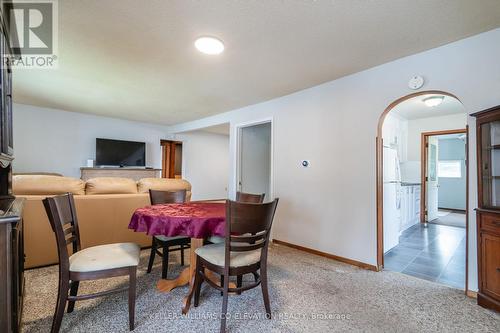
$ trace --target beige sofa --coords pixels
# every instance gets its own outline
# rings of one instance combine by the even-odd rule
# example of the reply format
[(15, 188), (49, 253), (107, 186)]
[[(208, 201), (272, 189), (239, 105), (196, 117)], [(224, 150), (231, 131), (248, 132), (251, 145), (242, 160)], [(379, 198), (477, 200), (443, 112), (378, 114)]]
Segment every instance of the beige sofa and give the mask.
[(143, 233), (136, 233), (128, 229), (128, 224), (133, 213), (137, 208), (149, 205), (148, 189), (167, 190), (175, 190), (186, 189), (188, 201), (191, 196), (191, 186), (189, 182), (179, 179), (144, 178), (137, 182), (126, 178), (97, 178), (91, 179), (86, 182), (75, 178), (41, 175), (15, 175), (13, 179), (13, 191), (15, 195), (26, 199), (24, 210), (24, 236), (26, 260), (25, 267), (30, 268), (58, 263), (55, 239), (43, 206), (42, 200), (46, 197), (70, 192), (74, 195), (78, 218), (82, 248), (98, 245), (119, 242), (134, 242), (143, 247), (150, 246), (151, 238)]

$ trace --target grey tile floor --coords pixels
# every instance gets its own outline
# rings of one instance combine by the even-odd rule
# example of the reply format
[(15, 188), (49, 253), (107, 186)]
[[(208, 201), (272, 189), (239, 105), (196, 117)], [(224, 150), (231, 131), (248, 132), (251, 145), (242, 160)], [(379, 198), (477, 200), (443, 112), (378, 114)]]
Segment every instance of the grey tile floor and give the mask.
[(384, 265), (385, 269), (399, 272), (427, 280), (436, 282), (460, 289), (464, 289), (465, 285), (465, 257), (466, 247), (465, 228), (454, 227), (450, 226), (433, 224), (429, 223), (426, 227), (419, 223), (402, 232), (404, 233), (400, 237), (400, 243), (384, 255)]

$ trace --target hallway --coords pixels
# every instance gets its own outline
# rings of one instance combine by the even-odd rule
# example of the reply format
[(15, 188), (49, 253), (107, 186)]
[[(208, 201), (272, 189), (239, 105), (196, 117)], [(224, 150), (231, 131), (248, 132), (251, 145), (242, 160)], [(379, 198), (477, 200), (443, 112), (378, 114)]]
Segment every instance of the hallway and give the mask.
[(464, 289), (465, 283), (465, 265), (466, 237), (465, 228), (459, 228), (445, 225), (441, 225), (430, 223), (425, 227), (419, 223), (404, 231), (400, 238), (399, 244), (384, 255), (384, 265), (385, 269), (410, 275), (430, 281), (441, 283), (454, 288)]

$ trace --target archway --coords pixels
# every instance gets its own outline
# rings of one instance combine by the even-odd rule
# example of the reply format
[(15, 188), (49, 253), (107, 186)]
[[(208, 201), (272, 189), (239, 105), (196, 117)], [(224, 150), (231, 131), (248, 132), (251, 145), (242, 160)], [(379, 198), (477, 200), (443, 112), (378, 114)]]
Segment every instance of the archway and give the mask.
[[(384, 175), (383, 162), (384, 158), (383, 153), (383, 142), (382, 135), (383, 125), (387, 115), (397, 106), (406, 101), (422, 95), (437, 95), (448, 96), (455, 99), (461, 103), (460, 99), (456, 96), (448, 92), (436, 90), (428, 90), (407, 95), (398, 99), (393, 102), (384, 110), (379, 119), (377, 130), (376, 149), (376, 162), (377, 214), (377, 266), (380, 271), (384, 265), (384, 223), (383, 219), (384, 205), (383, 201), (384, 195), (383, 189)], [(467, 245), (468, 243), (468, 187), (469, 181), (468, 172), (469, 168), (467, 166), (466, 171), (466, 238)], [(465, 289), (467, 292), (467, 278), (468, 248), (466, 248), (466, 266)], [(468, 129), (467, 131), (467, 140), (466, 144), (467, 148), (466, 153), (466, 160), (468, 163)]]

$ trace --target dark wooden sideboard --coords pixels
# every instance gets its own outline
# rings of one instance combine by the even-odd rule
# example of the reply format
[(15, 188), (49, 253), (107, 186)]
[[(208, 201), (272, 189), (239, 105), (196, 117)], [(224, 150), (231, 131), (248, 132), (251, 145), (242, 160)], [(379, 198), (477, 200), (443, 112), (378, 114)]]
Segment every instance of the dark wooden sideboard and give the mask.
[(24, 244), (22, 215), (23, 199), (11, 199), (0, 199), (0, 282), (0, 332), (20, 332), (23, 306), (24, 284)]
[(24, 251), (22, 214), (23, 200), (15, 198), (12, 194), (12, 162), (14, 158), (13, 137), (12, 81), (12, 72), (9, 61), (6, 61), (6, 57), (12, 57), (12, 52), (10, 46), (8, 28), (14, 26), (14, 22), (6, 22), (6, 1), (0, 0), (0, 136), (0, 333), (21, 332), (21, 327), (24, 287)]
[(484, 307), (500, 311), (500, 105), (493, 108), (473, 114), (472, 116), (476, 117), (477, 149), (478, 191), (477, 226), (478, 280), (479, 278), (478, 304)]

